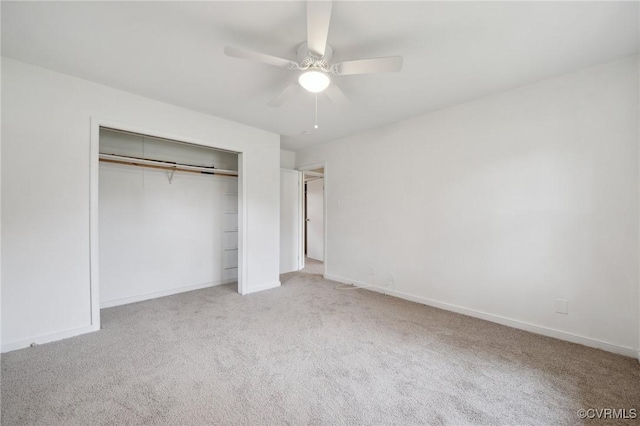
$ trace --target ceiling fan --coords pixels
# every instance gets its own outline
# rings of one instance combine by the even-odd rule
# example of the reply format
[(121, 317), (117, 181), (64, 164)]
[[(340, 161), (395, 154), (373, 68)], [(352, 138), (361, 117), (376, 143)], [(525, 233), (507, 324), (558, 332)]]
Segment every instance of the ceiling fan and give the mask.
[(282, 105), (294, 92), (298, 83), (308, 91), (314, 93), (325, 92), (332, 101), (337, 104), (344, 104), (348, 101), (341, 89), (331, 80), (330, 75), (350, 75), (400, 71), (402, 67), (402, 56), (384, 57), (346, 61), (338, 63), (333, 63), (333, 49), (327, 42), (332, 6), (332, 1), (307, 1), (307, 40), (297, 48), (297, 61), (277, 57), (225, 45), (224, 52), (227, 56), (257, 61), (270, 65), (300, 72), (297, 81), (294, 81), (267, 104), (276, 107)]

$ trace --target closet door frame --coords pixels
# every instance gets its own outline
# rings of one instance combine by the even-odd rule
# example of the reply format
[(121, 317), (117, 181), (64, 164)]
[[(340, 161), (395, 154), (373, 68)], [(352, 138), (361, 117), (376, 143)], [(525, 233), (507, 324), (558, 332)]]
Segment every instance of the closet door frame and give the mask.
[(100, 329), (100, 303), (99, 280), (99, 255), (98, 251), (99, 243), (99, 219), (98, 215), (99, 197), (99, 140), (101, 127), (187, 143), (195, 145), (229, 151), (238, 154), (238, 293), (247, 295), (246, 282), (247, 273), (246, 247), (247, 236), (246, 231), (247, 209), (245, 180), (243, 179), (245, 164), (245, 155), (235, 147), (231, 147), (218, 144), (214, 144), (184, 136), (155, 130), (97, 117), (91, 117), (90, 150), (90, 162), (89, 166), (90, 174), (90, 203), (89, 207), (90, 217), (90, 295), (91, 329), (95, 331)]

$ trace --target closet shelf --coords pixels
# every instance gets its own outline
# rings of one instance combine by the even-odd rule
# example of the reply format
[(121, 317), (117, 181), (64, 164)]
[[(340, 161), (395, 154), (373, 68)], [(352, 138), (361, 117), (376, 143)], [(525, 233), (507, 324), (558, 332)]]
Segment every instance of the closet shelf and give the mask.
[(117, 155), (112, 154), (100, 153), (99, 156), (99, 160), (105, 162), (153, 168), (174, 171), (180, 171), (205, 174), (232, 176), (238, 176), (238, 171), (219, 169), (212, 167), (208, 167), (189, 165), (157, 160), (145, 159), (141, 158)]

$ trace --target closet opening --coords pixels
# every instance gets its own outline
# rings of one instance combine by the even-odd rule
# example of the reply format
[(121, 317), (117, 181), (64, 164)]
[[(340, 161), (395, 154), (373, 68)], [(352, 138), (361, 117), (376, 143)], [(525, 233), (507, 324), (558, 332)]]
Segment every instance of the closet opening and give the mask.
[(92, 233), (92, 324), (99, 324), (99, 309), (220, 285), (227, 285), (229, 290), (243, 293), (239, 273), (241, 254), (241, 185), (241, 153), (178, 140), (102, 126), (97, 126), (97, 146), (92, 136), (92, 209)]

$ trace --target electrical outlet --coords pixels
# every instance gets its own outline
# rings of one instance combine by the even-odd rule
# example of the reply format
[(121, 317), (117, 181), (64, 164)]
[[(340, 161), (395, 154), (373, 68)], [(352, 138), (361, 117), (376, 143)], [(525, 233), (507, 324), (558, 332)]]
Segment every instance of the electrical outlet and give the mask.
[(369, 266), (368, 271), (368, 275), (371, 276), (375, 275), (375, 272), (373, 267), (371, 266)]
[(389, 276), (388, 283), (389, 287), (395, 287), (395, 277), (393, 273), (390, 273)]
[(568, 301), (563, 299), (556, 299), (555, 304), (555, 312), (560, 314), (564, 314), (567, 315), (568, 313)]

